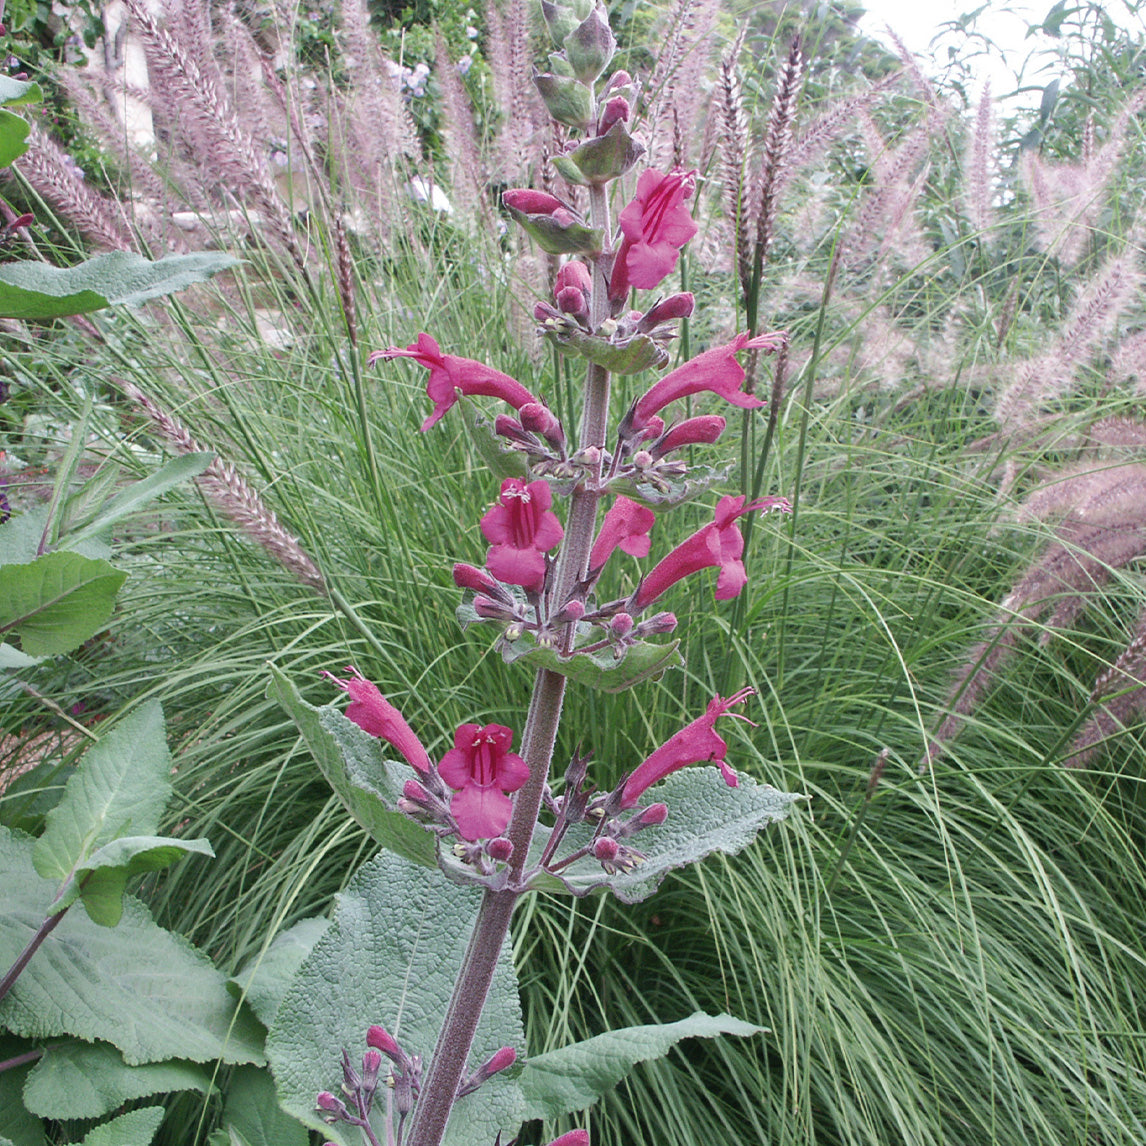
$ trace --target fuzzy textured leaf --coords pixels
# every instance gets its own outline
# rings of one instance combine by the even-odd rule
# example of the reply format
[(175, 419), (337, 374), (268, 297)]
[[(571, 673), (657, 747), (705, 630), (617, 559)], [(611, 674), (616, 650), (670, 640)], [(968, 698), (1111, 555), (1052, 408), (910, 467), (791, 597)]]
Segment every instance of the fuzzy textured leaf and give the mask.
[(125, 835), (145, 836), (154, 834), (171, 793), (170, 764), (162, 708), (157, 701), (149, 701), (128, 715), (85, 754), (80, 764), (67, 783), (62, 798), (48, 816), (45, 831), (36, 844), (34, 852), (36, 871), (46, 879), (65, 880), (101, 847)]
[(646, 334), (634, 335), (617, 344), (603, 337), (586, 333), (570, 320), (549, 319), (542, 333), (565, 353), (571, 353), (597, 364), (617, 375), (632, 375), (651, 368), (660, 368), (668, 362), (668, 351)]
[(527, 1119), (552, 1119), (584, 1109), (621, 1081), (636, 1064), (665, 1056), (681, 1039), (696, 1037), (711, 1038), (726, 1034), (745, 1036), (764, 1033), (766, 1029), (723, 1014), (715, 1016), (698, 1012), (678, 1022), (621, 1028), (528, 1060), (518, 1079), (525, 1095)]
[(132, 836), (117, 839), (101, 847), (76, 868), (75, 881), (56, 905), (57, 910), (81, 897), (90, 919), (103, 926), (115, 926), (121, 918), (123, 894), (127, 881), (135, 875), (162, 869), (191, 853), (214, 858), (213, 850), (207, 839), (183, 840), (170, 837), (148, 836)]
[(331, 925), (328, 918), (313, 917), (303, 920), (276, 936), (265, 951), (252, 958), (228, 981), (232, 992), (242, 996), (263, 1024), (269, 1028), (273, 1023), (281, 1002), (299, 969), (317, 942)]
[[(367, 1025), (382, 1024), (409, 1053), (428, 1057), (433, 1049), (477, 913), (480, 893), (451, 884), (439, 874), (383, 852), (362, 867), (338, 897), (330, 930), (317, 943), (282, 1003), (266, 1044), (283, 1106), (288, 1112), (334, 1141), (361, 1146), (356, 1130), (340, 1138), (338, 1125), (326, 1127), (314, 1110), (314, 1096), (321, 1090), (335, 1090), (342, 1076), (341, 1051), (346, 1047), (353, 1063), (364, 1051)], [(497, 1133), (519, 1125), (523, 1098), (515, 1081), (498, 1074), (475, 1093), (460, 1101), (445, 1133), (444, 1146), (465, 1146), (493, 1142)], [(509, 943), (501, 953), (487, 1005), (480, 1021), (471, 1057), (471, 1069), (504, 1045), (524, 1047), (524, 1034)]]
[(151, 1106), (130, 1111), (91, 1130), (82, 1141), (81, 1146), (150, 1146), (164, 1116), (164, 1108), (157, 1106)]
[[(235, 1005), (226, 988), (224, 975), (186, 940), (155, 925), (143, 903), (126, 896), (122, 921), (113, 929), (97, 926), (83, 913), (71, 910), (48, 936), (0, 1006), (0, 1024), (25, 1038), (44, 1039), (67, 1035), (113, 1043), (131, 1065), (180, 1058), (199, 1063), (220, 1058), (227, 1063), (263, 1062), (258, 1022)], [(58, 884), (37, 875), (32, 864), (33, 839), (0, 826), (0, 885), (4, 890), (4, 926), (0, 930), (0, 966), (11, 966), (44, 919)]]
[(210, 1074), (203, 1067), (186, 1062), (174, 1061), (128, 1066), (114, 1047), (104, 1042), (94, 1043), (71, 1042), (48, 1048), (29, 1075), (23, 1093), (24, 1103), (30, 1111), (43, 1117), (59, 1119), (87, 1119), (101, 1117), (120, 1107), (124, 1102), (157, 1094), (192, 1090), (206, 1095), (211, 1088)]
[[(631, 871), (609, 875), (590, 856), (577, 861), (562, 872), (560, 878), (545, 873), (533, 885), (540, 890), (571, 892), (578, 896), (606, 888), (624, 902), (634, 904), (653, 894), (669, 871), (695, 863), (713, 853), (736, 854), (750, 844), (764, 827), (787, 818), (794, 803), (805, 797), (785, 793), (739, 772), (739, 788), (727, 787), (717, 768), (693, 766), (673, 774), (647, 792), (644, 803), (663, 802), (670, 808), (666, 823), (640, 831), (630, 842), (648, 858)], [(581, 824), (568, 833), (558, 857), (588, 842), (591, 832)], [(535, 834), (534, 848), (539, 852), (550, 832), (542, 825)]]
[[(14, 1146), (48, 1146), (42, 1122), (26, 1108), (23, 1099), (23, 1089), (34, 1064), (27, 1063), (0, 1073), (0, 1146), (6, 1142)], [(32, 1049), (29, 1044), (0, 1032), (0, 1061), (6, 1060)]]
[(228, 1085), (223, 1119), (229, 1133), (235, 1135), (250, 1146), (307, 1146), (310, 1137), (302, 1124), (284, 1112), (279, 1104), (273, 1078), (266, 1069), (247, 1066), (234, 1071)]
[(380, 845), (415, 862), (429, 866), (436, 866), (435, 838), (420, 825), (396, 810), (396, 803), (407, 780), (415, 778), (415, 771), (406, 764), (385, 760), (381, 742), (361, 729), (334, 707), (317, 708), (304, 701), (291, 680), (271, 665), (272, 680), (266, 694), (284, 708), (298, 727), (320, 770), (352, 817)]
[(106, 562), (63, 551), (45, 554), (26, 564), (7, 564), (0, 567), (0, 632), (13, 631), (20, 635), (23, 651), (32, 656), (54, 655), (72, 650), (104, 628), (114, 609), (115, 597), (127, 576)]
[(117, 251), (98, 256), (72, 267), (60, 268), (39, 262), (23, 261), (0, 266), (0, 316), (24, 319), (47, 319), (90, 312), (111, 305), (139, 305), (152, 299), (184, 289), (236, 264), (237, 260), (223, 253), (204, 252), (167, 256), (153, 262), (133, 253)]
[(16, 159), (27, 151), (27, 137), (29, 133), (29, 125), (23, 118), (4, 109), (0, 109), (0, 168), (7, 167)]

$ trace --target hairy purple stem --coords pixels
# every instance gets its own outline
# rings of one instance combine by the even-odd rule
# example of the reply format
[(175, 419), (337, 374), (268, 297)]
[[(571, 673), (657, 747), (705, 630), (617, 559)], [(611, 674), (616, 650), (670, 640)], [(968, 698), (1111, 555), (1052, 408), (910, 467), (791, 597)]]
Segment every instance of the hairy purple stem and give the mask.
[[(485, 891), (462, 965), (413, 1115), (407, 1146), (439, 1146), (466, 1067), (472, 1043), (516, 903), (551, 764), (567, 677), (543, 668), (536, 675), (522, 742), (522, 754), (531, 776), (517, 794), (506, 835), (513, 845), (507, 889)], [(565, 536), (555, 572), (554, 600), (560, 608), (577, 580), (586, 576), (596, 523), (599, 489), (580, 486), (572, 493), (565, 529)], [(611, 375), (593, 363), (588, 367), (579, 448), (605, 447)], [(600, 263), (594, 268), (590, 326), (595, 330), (608, 315), (606, 268)], [(608, 234), (610, 226), (606, 190), (595, 187), (590, 190), (592, 224)], [(563, 648), (572, 649), (576, 626), (569, 624), (563, 637)]]
[(67, 912), (68, 908), (64, 909), (46, 917), (37, 930), (28, 944), (4, 977), (0, 982), (0, 1000), (5, 997), (33, 955), (48, 935), (59, 923)]

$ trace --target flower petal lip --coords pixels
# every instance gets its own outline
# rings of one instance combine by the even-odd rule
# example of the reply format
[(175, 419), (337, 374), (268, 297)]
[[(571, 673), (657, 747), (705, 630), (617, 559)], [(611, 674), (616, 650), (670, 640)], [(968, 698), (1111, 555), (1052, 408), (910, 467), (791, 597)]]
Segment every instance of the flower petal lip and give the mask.
[(444, 782), (456, 791), (449, 808), (458, 824), (460, 834), (469, 841), (499, 836), (508, 824), (512, 806), (507, 794), (518, 790), (529, 777), (529, 770), (523, 759), (511, 751), (513, 732), (508, 727), (494, 724), (482, 726), (467, 722), (457, 728), (454, 739), (454, 748), (447, 752), (439, 764), (439, 774)]
[(740, 704), (755, 693), (755, 688), (747, 687), (726, 698), (716, 696), (708, 705), (705, 713), (678, 732), (646, 758), (627, 778), (621, 790), (621, 807), (627, 809), (636, 805), (647, 789), (671, 773), (692, 764), (712, 761), (719, 767), (726, 783), (731, 787), (738, 787), (738, 779), (724, 760), (728, 745), (713, 727), (720, 716), (727, 714), (747, 721), (746, 717), (728, 711), (732, 706)]
[(617, 251), (609, 284), (609, 299), (616, 301), (624, 298), (630, 288), (653, 289), (675, 268), (680, 250), (699, 229), (684, 201), (693, 194), (696, 172), (673, 171), (665, 175), (651, 168), (643, 172), (638, 181), (636, 197), (621, 212), (618, 220), (623, 237)]
[(430, 774), (431, 762), (427, 752), (402, 715), (383, 695), (376, 685), (365, 678), (355, 666), (347, 666), (347, 671), (353, 675), (347, 680), (338, 679), (328, 672), (321, 673), (349, 694), (352, 700), (345, 713), (348, 718), (369, 734), (384, 740), (396, 748), (417, 772), (424, 777)]
[(421, 332), (417, 341), (404, 349), (391, 346), (385, 350), (372, 352), (368, 360), (369, 364), (398, 357), (409, 357), (430, 370), (426, 393), (436, 405), (421, 427), (422, 433), (434, 426), (456, 402), (458, 391), (467, 396), (493, 396), (505, 401), (516, 409), (539, 400), (517, 380), (478, 361), (441, 352), (439, 345), (429, 334)]
[(651, 543), (648, 534), (656, 518), (652, 510), (620, 494), (606, 513), (599, 533), (592, 547), (589, 560), (589, 570), (598, 570), (603, 567), (614, 550), (619, 547), (631, 556), (643, 557), (648, 555)]
[(785, 336), (772, 333), (751, 337), (743, 333), (736, 336), (731, 343), (702, 352), (660, 379), (638, 399), (627, 419), (634, 428), (642, 428), (652, 416), (673, 401), (704, 391), (711, 391), (734, 405), (748, 409), (762, 407), (765, 401), (739, 390), (747, 375), (735, 356), (745, 349), (776, 350)]
[(483, 534), (491, 544), (486, 563), (489, 572), (501, 582), (523, 586), (528, 589), (539, 589), (544, 581), (546, 566), (544, 554), (561, 542), (565, 534), (556, 514), (551, 511), (552, 491), (543, 479), (528, 483), (516, 478), (507, 478), (502, 483), (499, 500), (482, 518), (480, 523)]

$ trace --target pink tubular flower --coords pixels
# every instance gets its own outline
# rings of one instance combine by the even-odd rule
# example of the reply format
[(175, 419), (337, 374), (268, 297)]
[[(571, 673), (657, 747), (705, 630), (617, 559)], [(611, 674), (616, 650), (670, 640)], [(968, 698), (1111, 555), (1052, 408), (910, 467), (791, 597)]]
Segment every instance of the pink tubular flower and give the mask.
[(417, 342), (404, 349), (393, 347), (371, 353), (368, 360), (371, 365), (381, 359), (388, 360), (397, 357), (412, 358), (430, 371), (426, 392), (435, 404), (434, 409), (421, 426), (422, 433), (434, 426), (456, 402), (458, 391), (467, 396), (480, 395), (500, 398), (518, 410), (527, 403), (539, 401), (523, 385), (511, 377), (474, 360), (441, 353), (439, 345), (428, 333), (419, 333)]
[(516, 478), (507, 478), (502, 483), (499, 502), (484, 515), (480, 524), (483, 533), (492, 546), (487, 555), (487, 566), (491, 574), (503, 583), (519, 585), (529, 589), (539, 589), (544, 581), (545, 571), (544, 553), (558, 544), (564, 536), (562, 526), (551, 509), (552, 495), (547, 482), (540, 480), (528, 483)]
[(364, 678), (357, 668), (348, 665), (346, 670), (353, 674), (349, 680), (340, 680), (328, 672), (321, 673), (349, 694), (352, 700), (345, 713), (346, 717), (371, 735), (386, 741), (399, 751), (415, 770), (424, 777), (430, 774), (431, 762), (427, 752), (398, 710), (387, 701), (376, 685)]
[(605, 515), (600, 532), (593, 545), (589, 560), (589, 570), (597, 570), (603, 567), (614, 550), (619, 546), (624, 552), (636, 557), (648, 556), (650, 546), (649, 532), (656, 519), (652, 510), (620, 494)]
[(443, 781), (456, 791), (449, 806), (463, 838), (472, 841), (501, 835), (509, 821), (513, 805), (507, 794), (520, 788), (529, 777), (529, 770), (523, 759), (510, 751), (513, 735), (509, 728), (499, 725), (462, 724), (455, 733), (454, 748), (447, 752), (439, 764), (439, 773)]
[(766, 404), (754, 395), (741, 392), (740, 387), (745, 378), (745, 373), (735, 355), (745, 349), (775, 350), (784, 336), (775, 332), (751, 338), (746, 334), (738, 334), (731, 343), (703, 352), (661, 378), (636, 402), (631, 417), (633, 428), (642, 428), (650, 417), (675, 400), (703, 391), (711, 391), (734, 405), (744, 408), (755, 408)]
[(617, 252), (609, 285), (609, 299), (622, 300), (630, 288), (653, 289), (675, 268), (680, 250), (697, 232), (697, 225), (684, 203), (693, 193), (696, 173), (676, 170), (666, 175), (648, 168), (639, 178), (636, 198), (623, 209), (619, 217), (623, 237)]
[[(727, 742), (713, 730), (716, 720), (733, 706), (741, 703), (756, 692), (754, 688), (745, 688), (727, 698), (715, 697), (709, 704), (705, 713), (673, 736), (656, 750), (632, 772), (623, 785), (621, 796), (621, 807), (627, 809), (636, 805), (646, 790), (666, 776), (688, 765), (704, 762), (714, 762), (719, 768), (728, 787), (738, 787), (738, 779), (725, 761)], [(731, 712), (729, 715), (748, 721), (746, 717)]]
[(692, 573), (705, 568), (720, 567), (715, 596), (718, 600), (731, 599), (738, 595), (747, 579), (742, 560), (744, 541), (736, 522), (738, 518), (751, 511), (776, 509), (788, 511), (788, 503), (783, 498), (767, 498), (746, 506), (744, 497), (724, 496), (716, 507), (714, 522), (702, 527), (663, 558), (644, 579), (631, 599), (629, 611), (638, 614), (678, 581)]

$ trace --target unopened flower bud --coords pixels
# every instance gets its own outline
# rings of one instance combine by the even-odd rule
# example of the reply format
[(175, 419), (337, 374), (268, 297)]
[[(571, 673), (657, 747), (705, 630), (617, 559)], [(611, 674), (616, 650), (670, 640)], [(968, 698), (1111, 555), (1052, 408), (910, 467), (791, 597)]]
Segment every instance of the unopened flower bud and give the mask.
[(486, 851), (489, 856), (496, 861), (505, 862), (511, 858), (514, 849), (512, 842), (503, 837), (497, 837), (490, 840), (486, 846)]
[(453, 578), (456, 585), (460, 588), (481, 592), (507, 602), (512, 601), (511, 597), (501, 584), (492, 578), (486, 571), (464, 563), (456, 563), (453, 568)]
[(549, 1144), (549, 1146), (590, 1146), (590, 1138), (588, 1132), (582, 1129), (576, 1129), (561, 1136), (556, 1140)]
[(633, 618), (628, 613), (620, 612), (613, 616), (609, 623), (609, 628), (612, 635), (619, 638), (625, 636), (632, 630), (634, 623)]
[(675, 425), (656, 442), (652, 451), (658, 458), (685, 446), (697, 444), (711, 444), (718, 440), (726, 427), (726, 419), (719, 415), (704, 415), (685, 420)]
[(585, 605), (582, 601), (574, 599), (567, 602), (563, 608), (551, 619), (555, 623), (563, 623), (580, 620), (584, 615), (586, 611)]
[(632, 78), (628, 72), (622, 69), (618, 69), (610, 78), (603, 92), (603, 98), (608, 98), (610, 93), (632, 84)]
[[(420, 806), (428, 806), (430, 798), (428, 793), (424, 787), (416, 781), (412, 780), (407, 780), (404, 785), (403, 790), (404, 797), (414, 803)], [(368, 1038), (368, 1045), (376, 1045), (369, 1042), (369, 1035)], [(371, 1030), (376, 1029), (372, 1027)]]
[(633, 455), (632, 459), (633, 465), (640, 469), (645, 469), (653, 463), (653, 455), (647, 450), (639, 450)]
[(568, 209), (562, 202), (550, 194), (532, 189), (510, 189), (503, 192), (502, 200), (507, 207), (525, 214), (555, 214), (560, 211)]
[(548, 408), (541, 403), (528, 403), (519, 410), (519, 415), (523, 428), (533, 433), (540, 434), (550, 440), (563, 440), (563, 431), (559, 420)]
[(555, 299), (558, 307), (561, 311), (574, 317), (586, 317), (588, 313), (588, 306), (584, 293), (575, 287), (566, 287), (556, 293)]
[(664, 432), (664, 420), (658, 416), (653, 415), (645, 425), (640, 435), (641, 439), (646, 441), (653, 440), (661, 437)]
[(611, 863), (616, 857), (621, 847), (616, 840), (609, 837), (600, 837), (593, 843), (592, 852), (594, 858), (603, 863)]
[(642, 633), (669, 633), (675, 630), (678, 624), (677, 616), (670, 612), (661, 612), (650, 617), (641, 623), (639, 627)]
[(515, 442), (523, 442), (527, 440), (524, 428), (518, 420), (507, 414), (500, 414), (495, 417), (494, 426), (494, 433)]
[(506, 1046), (499, 1049), (487, 1062), (481, 1069), (489, 1077), (512, 1066), (516, 1060), (516, 1051), (511, 1047)]
[(366, 1040), (368, 1046), (380, 1051), (397, 1064), (401, 1065), (406, 1060), (406, 1056), (392, 1036), (381, 1025), (371, 1025), (368, 1029)]
[(638, 320), (636, 328), (639, 333), (646, 333), (666, 322), (690, 316), (693, 312), (695, 301), (692, 292), (682, 292), (670, 296), (658, 302)]
[(668, 807), (663, 803), (656, 803), (643, 810), (635, 819), (639, 821), (641, 827), (659, 826), (665, 822), (668, 816)]
[(608, 100), (600, 117), (598, 125), (598, 135), (604, 135), (616, 122), (626, 122), (630, 119), (631, 109), (628, 99), (618, 95)]
[(316, 1107), (327, 1115), (323, 1120), (329, 1124), (341, 1120), (348, 1120), (350, 1115), (346, 1105), (332, 1093), (323, 1091), (316, 1096)]
[(562, 264), (556, 273), (554, 290), (555, 295), (565, 288), (573, 287), (587, 294), (591, 292), (591, 274), (585, 263), (578, 259), (572, 259)]
[(478, 616), (484, 619), (503, 621), (511, 621), (514, 616), (513, 610), (498, 602), (486, 596), (479, 594), (473, 599), (473, 607)]

